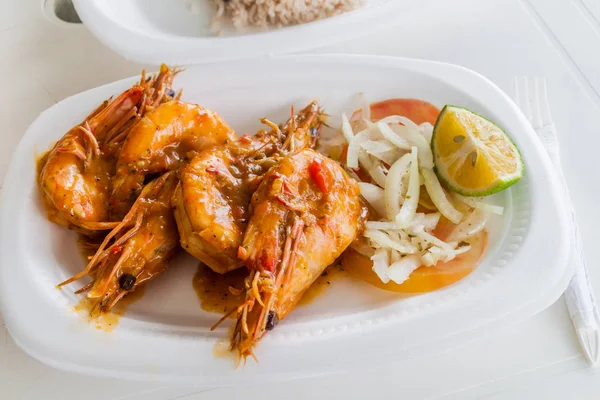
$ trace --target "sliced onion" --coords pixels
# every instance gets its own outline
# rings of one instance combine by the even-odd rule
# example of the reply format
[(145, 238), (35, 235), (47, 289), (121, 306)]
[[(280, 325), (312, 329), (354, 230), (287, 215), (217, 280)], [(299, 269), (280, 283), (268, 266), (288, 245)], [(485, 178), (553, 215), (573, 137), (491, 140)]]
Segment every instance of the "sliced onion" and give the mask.
[(460, 224), (456, 226), (447, 239), (449, 241), (459, 242), (469, 237), (474, 235), (482, 230), (485, 226), (487, 218), (484, 212), (475, 208), (475, 211), (471, 212)]
[(363, 152), (360, 152), (358, 157), (360, 163), (367, 171), (375, 183), (383, 188), (385, 185), (386, 180), (387, 170), (380, 161), (371, 159), (369, 155)]
[(414, 129), (408, 126), (404, 125), (397, 125), (393, 127), (394, 131), (406, 138), (414, 146), (418, 147), (419, 153), (419, 163), (422, 168), (433, 168), (434, 165), (433, 156), (430, 146), (426, 138), (422, 135), (418, 129)]
[(433, 266), (439, 261), (439, 257), (435, 256), (431, 253), (431, 252), (427, 251), (421, 256), (421, 261), (423, 265), (428, 267)]
[(364, 130), (358, 133), (353, 137), (348, 146), (347, 153), (347, 159), (346, 164), (348, 168), (355, 169), (359, 168), (359, 154), (363, 143), (369, 140), (368, 131)]
[(369, 132), (370, 138), (373, 140), (382, 140), (386, 138), (381, 134), (381, 133), (377, 127), (376, 124), (369, 120), (363, 119), (363, 123), (365, 127)]
[(485, 202), (482, 198), (473, 197), (469, 197), (463, 196), (457, 193), (453, 193), (452, 196), (466, 204), (471, 207), (479, 209), (488, 212), (499, 215), (503, 215), (504, 211), (504, 207), (496, 205), (489, 204)]
[(392, 115), (394, 116), (389, 116), (379, 120), (379, 122), (387, 124), (401, 124), (407, 127), (417, 131), (419, 130), (419, 128), (413, 121), (406, 117), (397, 115)]
[(357, 132), (363, 130), (367, 130), (370, 128), (365, 123), (363, 119), (359, 118), (355, 119), (354, 120), (355, 116), (354, 114), (350, 119), (349, 121), (352, 128), (354, 132)]
[(419, 200), (420, 188), (420, 181), (418, 163), (418, 152), (417, 147), (412, 146), (411, 157), (411, 163), (410, 167), (408, 189), (401, 208), (395, 218), (400, 227), (403, 228), (410, 226), (416, 212)]
[(393, 148), (395, 149), (388, 152), (378, 154), (374, 153), (369, 153), (371, 156), (377, 159), (387, 165), (391, 165), (398, 159), (406, 153), (405, 151), (395, 148)]
[(424, 183), (428, 193), (432, 201), (441, 214), (445, 216), (447, 219), (456, 224), (460, 223), (464, 215), (454, 207), (447, 198), (444, 190), (441, 186), (434, 171), (431, 169), (422, 168), (421, 172), (424, 179)]
[[(416, 213), (410, 226), (411, 231), (414, 230), (421, 230), (430, 231), (436, 228), (439, 221), (441, 214), (436, 212), (427, 214), (421, 213)], [(366, 229), (372, 229), (390, 231), (402, 231), (406, 228), (402, 228), (396, 221), (367, 221), (365, 224)], [(371, 184), (380, 191), (381, 189)]]
[(359, 182), (361, 194), (365, 199), (375, 210), (382, 217), (386, 215), (386, 211), (384, 195), (384, 190), (378, 186), (368, 183), (363, 182)]
[(407, 280), (412, 272), (418, 268), (421, 264), (421, 255), (409, 255), (390, 265), (387, 274), (390, 280), (394, 281), (395, 283), (400, 284)]
[(416, 230), (412, 232), (417, 238), (426, 243), (429, 243), (434, 245), (445, 251), (453, 252), (454, 250), (452, 246), (433, 235), (429, 233), (422, 231), (418, 231)]
[(441, 261), (446, 262), (450, 261), (455, 258), (456, 254), (455, 251), (451, 250), (444, 250), (437, 247), (431, 247), (431, 248), (427, 250), (431, 253), (434, 261), (434, 266), (437, 262)]
[(442, 252), (441, 249), (440, 249), (436, 247), (432, 247), (426, 251), (422, 257), (422, 262), (427, 266), (435, 266), (442, 258), (446, 258), (447, 256), (446, 252)]
[(394, 124), (391, 129), (396, 133), (413, 145), (417, 146), (419, 150), (419, 161), (421, 166), (425, 168), (433, 168), (433, 155), (430, 148), (430, 141), (432, 140), (425, 137), (421, 128), (408, 118), (401, 116), (389, 116), (379, 121), (379, 123), (388, 124)]
[(362, 149), (372, 156), (390, 165), (399, 157), (399, 150), (392, 144), (386, 140), (370, 140), (361, 144)]
[(454, 254), (457, 255), (464, 253), (470, 250), (472, 246), (469, 243), (468, 245), (459, 247), (454, 250)]
[(442, 215), (438, 212), (434, 213), (425, 214), (421, 213), (416, 213), (413, 219), (412, 223), (410, 227), (411, 230), (419, 230), (430, 231), (434, 229), (437, 225), (441, 216)]
[(367, 229), (384, 230), (399, 230), (401, 229), (396, 222), (386, 221), (367, 221), (365, 224), (365, 228)]
[(419, 125), (419, 127), (421, 132), (426, 139), (428, 143), (431, 143), (432, 138), (433, 134), (433, 125), (427, 122), (425, 122)]
[(341, 130), (344, 137), (348, 143), (349, 144), (351, 143), (354, 137), (354, 133), (352, 129), (351, 125), (345, 113), (342, 113), (342, 121)]
[(359, 95), (358, 94), (361, 106), (361, 114), (363, 118), (369, 121), (371, 120), (371, 111), (369, 102), (365, 94), (361, 92)]
[(385, 153), (396, 149), (393, 144), (386, 140), (369, 140), (361, 144), (362, 148), (370, 154), (373, 155)]
[(475, 208), (498, 215), (503, 215), (504, 211), (504, 207), (483, 202), (477, 202)]
[(391, 264), (398, 261), (402, 258), (402, 256), (399, 252), (394, 250), (390, 250), (390, 264)]
[(445, 249), (441, 249), (436, 246), (429, 248), (428, 250), (432, 255), (434, 260), (434, 264), (441, 260), (445, 262), (451, 261), (453, 259), (458, 255), (466, 252), (471, 249), (471, 245), (462, 246), (458, 248), (455, 248), (457, 242), (452, 242), (454, 243), (450, 244), (453, 248), (452, 250)]
[(371, 258), (373, 264), (372, 269), (383, 283), (388, 283), (390, 279), (388, 276), (389, 260), (388, 255), (388, 251), (385, 249), (378, 249), (375, 253)]
[(401, 137), (395, 132), (386, 124), (381, 122), (377, 122), (376, 126), (378, 130), (382, 135), (386, 139), (398, 148), (406, 150), (410, 150), (411, 146), (409, 142), (405, 139)]
[(372, 257), (375, 253), (376, 248), (375, 250), (371, 245), (369, 240), (362, 236), (356, 240), (351, 243), (351, 248), (360, 254), (368, 258)]
[(383, 248), (390, 248), (398, 251), (403, 254), (411, 254), (416, 252), (416, 248), (410, 244), (410, 243), (392, 239), (389, 235), (381, 231), (368, 229), (362, 234), (368, 238), (379, 246)]
[(404, 189), (403, 179), (405, 175), (409, 174), (409, 167), (413, 157), (412, 152), (403, 156), (394, 163), (390, 169), (386, 178), (384, 187), (386, 212), (389, 220), (394, 220), (400, 211), (400, 205), (402, 200)]

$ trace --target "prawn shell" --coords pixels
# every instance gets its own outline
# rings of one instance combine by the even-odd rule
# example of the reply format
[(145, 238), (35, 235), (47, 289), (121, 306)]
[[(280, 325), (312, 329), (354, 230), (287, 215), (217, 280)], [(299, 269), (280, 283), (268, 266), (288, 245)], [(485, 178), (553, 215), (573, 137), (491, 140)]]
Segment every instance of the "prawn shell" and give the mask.
[[(284, 319), (293, 309), (305, 292), (322, 273), (357, 237), (363, 228), (366, 212), (361, 200), (358, 183), (349, 176), (338, 163), (312, 150), (304, 150), (283, 159), (268, 172), (259, 188), (253, 195), (251, 205), (252, 215), (245, 234), (241, 253), (245, 255), (245, 261), (251, 276), (272, 276), (271, 284), (263, 290), (251, 290), (247, 296), (246, 303), (252, 302), (254, 295), (259, 303), (264, 303), (266, 307), (253, 306), (246, 315), (240, 313), (238, 326), (248, 325), (248, 334), (241, 328), (234, 332), (232, 343), (242, 355), (250, 355), (255, 344), (266, 332), (267, 314), (273, 311), (279, 319)], [(313, 180), (310, 171), (315, 162), (320, 163), (320, 178), (328, 181), (326, 193), (322, 190), (323, 186)], [(248, 277), (246, 287), (252, 287)]]
[(177, 169), (186, 164), (202, 150), (218, 145), (222, 145), (235, 140), (235, 133), (217, 113), (195, 104), (174, 100), (162, 104), (150, 111), (138, 122), (133, 126), (124, 143), (118, 158), (111, 197), (112, 212), (115, 219), (121, 219), (131, 206), (141, 191), (148, 175), (159, 174)]

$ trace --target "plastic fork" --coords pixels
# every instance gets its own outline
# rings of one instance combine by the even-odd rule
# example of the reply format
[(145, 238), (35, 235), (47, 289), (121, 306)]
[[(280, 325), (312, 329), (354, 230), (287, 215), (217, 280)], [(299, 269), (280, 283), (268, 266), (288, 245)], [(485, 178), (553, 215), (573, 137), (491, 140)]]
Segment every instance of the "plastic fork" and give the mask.
[(600, 350), (600, 316), (593, 291), (589, 279), (583, 251), (581, 238), (576, 220), (573, 206), (560, 163), (559, 144), (551, 116), (547, 93), (547, 84), (545, 79), (541, 78), (516, 77), (514, 81), (514, 100), (533, 127), (555, 166), (555, 170), (562, 182), (570, 219), (572, 234), (572, 255), (575, 266), (575, 272), (564, 295), (571, 319), (583, 351), (589, 362), (594, 366), (598, 362)]

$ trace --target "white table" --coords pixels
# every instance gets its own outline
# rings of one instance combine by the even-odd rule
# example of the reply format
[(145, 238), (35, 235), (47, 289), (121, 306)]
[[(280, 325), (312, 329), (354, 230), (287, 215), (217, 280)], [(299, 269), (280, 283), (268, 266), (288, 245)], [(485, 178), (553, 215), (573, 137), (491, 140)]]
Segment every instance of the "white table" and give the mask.
[[(600, 190), (597, 161), (600, 138), (596, 116), (600, 108), (600, 23), (600, 3), (589, 0), (464, 0), (446, 1), (434, 0), (431, 5), (398, 17), (397, 28), (366, 38), (315, 51), (322, 52), (368, 53), (434, 59), (463, 65), (484, 74), (509, 93), (514, 75), (542, 75), (548, 78), (551, 104), (561, 140), (565, 170), (580, 220), (592, 280), (600, 298), (600, 273), (594, 269), (600, 256), (600, 247), (595, 245), (600, 211), (595, 207)], [(470, 344), (410, 363), (410, 367), (376, 368), (341, 376), (276, 384), (265, 387), (215, 389), (204, 391), (190, 387), (169, 387), (156, 383), (143, 383), (94, 378), (54, 370), (30, 358), (17, 348), (5, 330), (0, 315), (0, 399), (113, 399), (206, 399), (242, 396), (246, 399), (329, 397), (360, 398), (370, 396), (414, 399), (426, 398), (545, 399), (596, 399), (600, 390), (600, 372), (586, 368), (562, 300), (527, 321), (504, 329)], [(0, 157), (0, 187), (12, 152), (29, 123), (43, 110), (63, 98), (92, 87), (138, 73), (142, 66), (124, 60), (101, 45), (81, 26), (61, 26), (48, 21), (42, 14), (39, 0), (5, 1), (0, 16), (0, 70), (4, 91), (0, 105), (1, 136)]]

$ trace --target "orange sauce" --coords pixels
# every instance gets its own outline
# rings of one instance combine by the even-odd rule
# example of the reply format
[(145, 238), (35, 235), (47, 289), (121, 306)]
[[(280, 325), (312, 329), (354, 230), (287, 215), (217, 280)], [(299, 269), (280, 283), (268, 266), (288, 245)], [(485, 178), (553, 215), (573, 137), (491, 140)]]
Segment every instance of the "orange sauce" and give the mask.
[(84, 267), (94, 255), (100, 246), (102, 242), (103, 238), (101, 236), (97, 238), (91, 238), (85, 235), (79, 234), (77, 240), (77, 246), (79, 250), (84, 262)]
[(94, 304), (84, 293), (82, 298), (77, 305), (73, 307), (73, 310), (85, 320), (94, 325), (99, 330), (106, 332), (113, 332), (121, 318), (125, 313), (128, 306), (142, 298), (145, 288), (146, 287), (142, 286), (130, 294), (124, 297), (108, 312), (106, 312), (94, 317), (90, 316)]
[(36, 176), (39, 177), (41, 171), (46, 162), (48, 155), (49, 155), (49, 151), (47, 151), (40, 155), (36, 155)]
[[(244, 281), (248, 273), (247, 268), (240, 268), (222, 275), (214, 272), (202, 264), (200, 264), (196, 273), (193, 278), (193, 286), (196, 293), (202, 309), (206, 311), (221, 314), (225, 314), (241, 304), (244, 300), (243, 295)], [(337, 261), (327, 268), (306, 291), (298, 304), (299, 306), (306, 305), (311, 303), (325, 292), (336, 280), (351, 276), (343, 266)], [(241, 290), (240, 294), (236, 294), (237, 290)], [(234, 312), (232, 318), (236, 317)], [(231, 286), (234, 290), (229, 289)]]
[(45, 196), (41, 193), (43, 189), (40, 183), (40, 178), (41, 172), (48, 158), (50, 151), (48, 151), (38, 156), (36, 154), (36, 181), (40, 194), (42, 204), (45, 211), (49, 210), (48, 209)]
[(230, 338), (233, 336), (234, 329), (234, 325), (231, 325), (229, 329), (227, 334), (216, 342), (212, 349), (213, 357), (217, 358), (233, 360), (236, 364), (240, 361), (238, 353), (236, 350), (232, 351), (231, 348)]
[[(220, 314), (222, 315), (239, 306), (244, 300), (244, 281), (248, 271), (245, 267), (223, 274), (216, 273), (202, 263), (200, 263), (192, 281), (193, 287), (197, 295), (201, 308), (206, 311)], [(231, 325), (229, 334), (225, 337), (221, 338), (213, 347), (213, 357), (235, 360), (237, 356), (236, 352), (230, 350), (230, 346), (229, 339), (232, 335), (234, 326)], [(230, 318), (237, 318), (236, 313), (232, 313)]]
[(346, 268), (342, 266), (340, 260), (336, 260), (333, 264), (326, 268), (325, 270), (305, 292), (298, 304), (300, 306), (309, 304), (316, 300), (320, 296), (324, 294), (333, 284), (334, 282), (343, 278), (347, 278), (351, 276), (348, 272)]
[[(247, 268), (242, 268), (223, 274), (216, 273), (204, 265), (200, 264), (196, 273), (193, 278), (193, 286), (199, 300), (201, 308), (206, 311), (222, 314), (226, 313), (238, 306), (243, 302), (244, 284), (244, 280), (248, 273)], [(234, 290), (229, 289), (231, 286)], [(240, 294), (236, 294), (238, 290)]]
[(227, 335), (227, 338), (220, 339), (213, 347), (213, 357), (218, 358), (222, 358), (233, 359), (236, 357), (236, 353), (230, 350), (229, 337), (232, 335)]
[[(245, 267), (223, 274), (216, 273), (201, 263), (191, 282), (196, 293), (202, 309), (209, 312), (217, 313), (222, 315), (239, 306), (244, 300), (244, 281), (249, 272)], [(350, 276), (337, 260), (323, 272), (304, 294), (298, 305), (301, 306), (311, 303), (330, 288), (334, 281)], [(225, 358), (238, 361), (236, 352), (230, 350), (229, 339), (233, 331), (233, 325), (227, 337), (220, 340), (213, 346), (213, 357), (218, 358)], [(232, 313), (230, 318), (237, 318), (236, 313)], [(239, 289), (240, 293), (236, 294)]]

